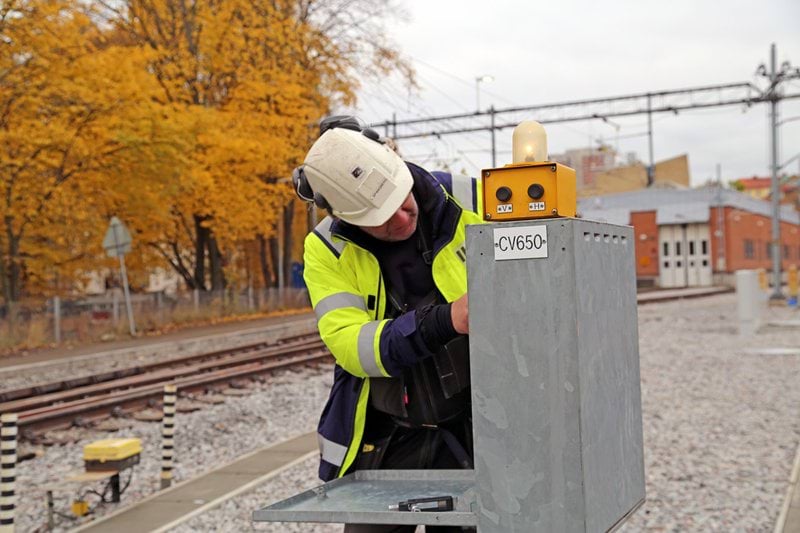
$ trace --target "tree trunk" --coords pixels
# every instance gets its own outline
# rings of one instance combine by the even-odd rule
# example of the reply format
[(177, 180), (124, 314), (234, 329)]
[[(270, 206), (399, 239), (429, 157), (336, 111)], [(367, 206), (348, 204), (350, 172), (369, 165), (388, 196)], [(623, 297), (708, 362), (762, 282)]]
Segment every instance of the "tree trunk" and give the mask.
[(207, 241), (210, 264), (211, 276), (211, 291), (224, 290), (226, 287), (226, 282), (223, 267), (223, 259), (216, 240), (211, 231), (209, 234)]
[(262, 233), (257, 236), (258, 242), (258, 252), (260, 268), (262, 277), (263, 287), (273, 287), (273, 278), (269, 263), (268, 252), (268, 244), (266, 239)]
[(205, 275), (205, 267), (206, 249), (209, 230), (201, 224), (206, 218), (198, 215), (193, 215), (195, 226), (195, 258), (194, 273), (195, 287), (200, 290), (206, 290)]
[(269, 248), (271, 264), (273, 267), (273, 272), (272, 283), (269, 285), (272, 287), (279, 287), (279, 278), (277, 268), (281, 267), (274, 268), (278, 265), (280, 265), (279, 255), (279, 241), (278, 237), (271, 237), (269, 240)]
[(283, 215), (284, 219), (283, 228), (283, 258), (284, 286), (289, 288), (292, 284), (292, 247), (293, 238), (294, 202), (293, 200), (284, 208)]
[(157, 243), (148, 243), (146, 244), (161, 254), (174, 270), (183, 280), (186, 285), (187, 289), (192, 290), (196, 288), (194, 276), (190, 270), (190, 266), (185, 265), (182, 258), (179, 247), (177, 242), (173, 241), (168, 244), (172, 251), (171, 254), (162, 249)]
[(2, 295), (5, 302), (8, 302), (8, 290), (7, 271), (7, 266), (4, 259), (0, 255), (0, 290), (2, 291)]
[[(10, 242), (7, 244), (8, 248), (0, 258), (0, 273), (2, 277), (0, 281), (2, 284), (3, 297), (6, 304), (11, 303), (11, 293), (10, 252), (11, 247)], [(7, 240), (12, 231), (9, 230), (10, 224), (9, 217), (5, 217), (4, 222), (6, 226), (6, 232)]]
[(7, 215), (4, 220), (5, 224), (7, 244), (7, 252), (3, 261), (3, 268), (4, 276), (3, 283), (4, 297), (7, 304), (18, 301), (21, 293), (21, 267), (19, 253), (20, 235), (14, 235), (13, 228), (13, 216)]

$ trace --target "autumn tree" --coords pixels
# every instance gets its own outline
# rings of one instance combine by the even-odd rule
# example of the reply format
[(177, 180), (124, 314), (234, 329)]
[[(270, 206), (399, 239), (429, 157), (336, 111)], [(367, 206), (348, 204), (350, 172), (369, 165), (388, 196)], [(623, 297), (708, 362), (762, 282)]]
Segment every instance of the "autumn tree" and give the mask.
[(314, 107), (315, 82), (299, 71), (293, 72), (280, 68), (281, 50), (292, 43), (285, 24), (268, 6), (246, 1), (210, 2), (130, 1), (120, 11), (111, 5), (104, 5), (104, 12), (122, 33), (153, 55), (148, 67), (161, 87), (159, 101), (179, 109), (194, 120), (197, 133), (193, 150), (186, 155), (190, 163), (180, 177), (169, 209), (170, 222), (147, 243), (175, 268), (190, 288), (219, 289), (225, 287), (224, 268), (226, 251), (243, 239), (250, 238), (260, 229), (274, 224), (274, 212), (288, 197), (288, 187), (271, 177), (286, 175), (289, 159), (297, 157), (300, 135), (305, 143), (306, 126), (320, 111)]
[[(136, 243), (147, 244), (131, 256), (131, 271), (140, 277), (160, 261), (170, 264), (192, 288), (219, 289), (235, 276), (235, 255), (257, 248), (265, 285), (275, 283), (279, 242), (290, 250), (297, 212), (288, 178), (314, 138), (318, 119), (340, 105), (353, 103), (360, 80), (399, 69), (410, 79), (410, 72), (384, 38), (383, 20), (396, 9), (388, 2), (319, 0), (245, 1), (130, 0), (126, 2), (85, 2), (77, 0), (5, 0), (0, 3), (0, 280), (5, 301), (16, 301), (26, 292), (42, 294), (60, 284), (66, 287), (107, 263), (100, 245), (109, 217), (116, 214), (131, 227)], [(287, 278), (290, 253), (285, 253), (284, 266)]]
[[(295, 21), (295, 32), (300, 38), (300, 53), (292, 57), (306, 70), (316, 72), (320, 82), (317, 88), (324, 103), (324, 114), (330, 114), (332, 110), (353, 104), (358, 90), (364, 82), (385, 79), (390, 73), (398, 73), (411, 89), (416, 88), (414, 72), (388, 38), (387, 23), (405, 18), (406, 14), (397, 2), (389, 0), (295, 0), (276, 4), (276, 8)], [(282, 254), (284, 278), (289, 280), (292, 254), (287, 252), (293, 248), (294, 223), (293, 204), (297, 201), (292, 197), (289, 204), (283, 207), (282, 235), (273, 234), (269, 239), (259, 234), (263, 270), (268, 249), (272, 265), (277, 265)], [(316, 130), (311, 129), (308, 144), (316, 137)], [(278, 252), (282, 244), (285, 253)]]
[[(313, 125), (336, 103), (353, 102), (359, 73), (384, 71), (402, 64), (381, 39), (359, 42), (355, 33), (334, 27), (337, 17), (349, 16), (358, 24), (356, 13), (371, 2), (330, 2), (243, 0), (185, 2), (181, 0), (129, 0), (120, 8), (117, 4), (100, 3), (104, 14), (119, 30), (155, 55), (149, 67), (162, 87), (161, 101), (189, 111), (201, 124), (188, 169), (179, 179), (179, 191), (171, 207), (172, 222), (160, 238), (149, 242), (178, 272), (190, 288), (219, 289), (226, 285), (224, 262), (236, 246), (255, 239), (264, 248), (276, 244), (278, 226), (291, 236), (293, 194), (288, 181), (292, 168), (299, 163), (316, 132)], [(374, 48), (374, 54), (365, 57), (365, 48)], [(379, 16), (370, 6), (368, 18)]]
[[(150, 96), (160, 89), (146, 68), (150, 61), (143, 52), (132, 54), (129, 48), (108, 43), (93, 21), (76, 4), (59, 0), (19, 0), (0, 3), (0, 220), (2, 224), (0, 272), (4, 299), (8, 302), (20, 300), (24, 283), (38, 292), (56, 279), (70, 280), (97, 267), (109, 198), (121, 183), (137, 180), (137, 191), (159, 186), (163, 170), (180, 167), (181, 137), (170, 124), (170, 111)], [(160, 151), (157, 161), (152, 155)]]

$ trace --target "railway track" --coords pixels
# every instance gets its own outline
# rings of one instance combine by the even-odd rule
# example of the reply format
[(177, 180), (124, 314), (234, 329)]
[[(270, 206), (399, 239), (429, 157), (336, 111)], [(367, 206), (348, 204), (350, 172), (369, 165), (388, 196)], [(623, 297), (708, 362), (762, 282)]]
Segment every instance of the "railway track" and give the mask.
[[(0, 392), (0, 413), (18, 413), (21, 437), (32, 440), (49, 429), (63, 429), (76, 425), (88, 425), (98, 420), (112, 416), (125, 415), (160, 403), (164, 384), (171, 383), (177, 385), (180, 394), (185, 395), (221, 388), (238, 380), (247, 379), (282, 369), (319, 362), (331, 357), (317, 334), (285, 338), (273, 343), (259, 343), (236, 348), (177, 358), (166, 361), (150, 363)], [(728, 290), (713, 288), (688, 291), (662, 291), (638, 294), (639, 304), (682, 298), (711, 296)]]
[(177, 385), (180, 394), (203, 392), (226, 386), (230, 383), (279, 370), (323, 361), (331, 356), (317, 334), (283, 339), (275, 344), (260, 343), (231, 350), (224, 350), (131, 367), (82, 377), (0, 392), (0, 413), (18, 413), (18, 423), (23, 438), (34, 439), (46, 430), (67, 428), (77, 424), (84, 425), (111, 416), (125, 415), (157, 404), (163, 395), (163, 386), (169, 383)]

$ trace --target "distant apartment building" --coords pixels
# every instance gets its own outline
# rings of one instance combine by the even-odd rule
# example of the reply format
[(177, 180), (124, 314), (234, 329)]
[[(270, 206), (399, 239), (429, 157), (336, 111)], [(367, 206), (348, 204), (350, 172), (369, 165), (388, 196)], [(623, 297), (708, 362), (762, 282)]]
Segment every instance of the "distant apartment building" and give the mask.
[[(736, 189), (754, 198), (765, 200), (771, 200), (771, 191), (772, 181), (770, 177), (762, 177), (755, 176), (748, 178), (742, 178), (732, 182), (732, 186)], [(780, 203), (793, 205), (800, 209), (800, 176), (795, 175), (793, 176), (782, 177), (780, 181), (781, 197)]]
[(604, 147), (599, 149), (591, 148), (571, 149), (561, 154), (550, 155), (550, 159), (574, 169), (576, 171), (577, 189), (579, 191), (596, 186), (597, 180), (600, 175), (612, 169), (616, 166), (616, 151)]
[(770, 198), (771, 194), (771, 178), (767, 177), (760, 177), (754, 176), (750, 178), (744, 178), (733, 181), (733, 186), (738, 190), (754, 198), (765, 200)]
[[(629, 154), (624, 162), (620, 161), (618, 154), (610, 147), (605, 146), (601, 148), (585, 148), (568, 150), (562, 154), (553, 154), (549, 158), (576, 170), (577, 193), (580, 198), (592, 197), (600, 195), (627, 192), (648, 188), (647, 166), (636, 159), (635, 154)], [(686, 154), (655, 163), (653, 186), (657, 187), (678, 188), (689, 187), (690, 181), (688, 158)]]

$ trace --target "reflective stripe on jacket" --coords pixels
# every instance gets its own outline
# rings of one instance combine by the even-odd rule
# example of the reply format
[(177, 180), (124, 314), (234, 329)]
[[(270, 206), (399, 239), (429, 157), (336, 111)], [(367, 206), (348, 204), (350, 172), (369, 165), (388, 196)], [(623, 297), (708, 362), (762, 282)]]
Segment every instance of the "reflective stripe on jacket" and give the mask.
[[(304, 275), (322, 339), (336, 359), (333, 387), (318, 426), (318, 435), (321, 455), (320, 476), (325, 481), (345, 474), (355, 459), (363, 438), (369, 392), (370, 377), (399, 376), (404, 368), (431, 354), (417, 332), (415, 311), (408, 312), (395, 319), (384, 319), (387, 303), (386, 292), (378, 261), (370, 251), (342, 237), (337, 231), (339, 222), (327, 216), (305, 239)], [(434, 228), (432, 275), (436, 286), (446, 301), (451, 302), (461, 297), (467, 290), (465, 239), (465, 226), (481, 222), (479, 200), (479, 182), (472, 178), (439, 172), (431, 174), (415, 165), (407, 163), (417, 184), (419, 179), (436, 200), (427, 200), (434, 206), (431, 222)]]

